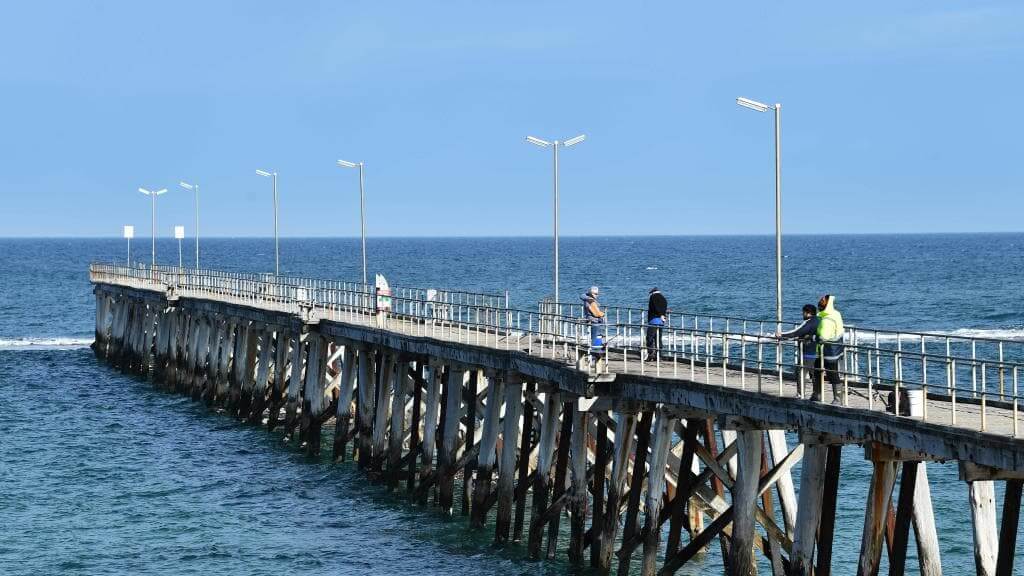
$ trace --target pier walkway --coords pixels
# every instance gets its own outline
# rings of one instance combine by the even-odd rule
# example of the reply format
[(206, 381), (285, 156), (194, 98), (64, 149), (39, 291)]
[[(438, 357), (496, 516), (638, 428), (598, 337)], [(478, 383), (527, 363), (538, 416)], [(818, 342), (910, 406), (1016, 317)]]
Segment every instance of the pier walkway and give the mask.
[[(367, 473), (392, 487), (404, 486), (418, 502), (433, 500), (447, 513), (455, 513), (455, 480), (461, 477), (462, 509), (480, 529), (496, 507), (495, 541), (524, 540), (532, 558), (566, 553), (574, 564), (589, 563), (601, 573), (627, 573), (635, 552), (643, 574), (671, 574), (718, 539), (730, 574), (751, 574), (759, 561), (775, 574), (826, 574), (830, 571), (841, 446), (859, 443), (874, 466), (862, 533), (839, 542), (860, 542), (859, 574), (876, 574), (883, 550), (889, 550), (890, 573), (902, 573), (911, 524), (915, 530), (921, 574), (941, 574), (925, 461), (958, 461), (972, 515), (978, 574), (1012, 574), (1024, 465), (1024, 440), (1019, 435), (1018, 384), (1024, 365), (1024, 343), (938, 334), (849, 328), (838, 395), (819, 383), (825, 402), (810, 400), (811, 384), (801, 372), (799, 343), (775, 340), (776, 322), (675, 313), (663, 330), (661, 351), (644, 350), (643, 310), (609, 308), (602, 350), (590, 349), (590, 328), (575, 305), (542, 303), (532, 310), (510, 308), (508, 296), (458, 291), (396, 288), (385, 298), (363, 283), (160, 267), (133, 268), (95, 263), (89, 271), (97, 293), (95, 354), (121, 369), (147, 375), (156, 383), (298, 438), (312, 455), (320, 452), (321, 427), (333, 425), (333, 456), (355, 458)], [(1002, 527), (997, 533), (993, 481), (1007, 482)], [(562, 516), (570, 523), (568, 546), (558, 547)], [(801, 459), (799, 502), (790, 469)], [(786, 431), (795, 432), (796, 446), (788, 446)]]

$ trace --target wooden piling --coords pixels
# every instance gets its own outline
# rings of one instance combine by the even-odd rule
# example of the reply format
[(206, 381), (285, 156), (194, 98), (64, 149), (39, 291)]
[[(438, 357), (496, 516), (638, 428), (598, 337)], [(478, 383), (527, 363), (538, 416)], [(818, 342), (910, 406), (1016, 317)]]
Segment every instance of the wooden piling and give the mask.
[[(286, 392), (286, 397), (284, 431), (285, 436), (290, 438), (297, 423), (297, 418), (302, 395), (303, 371), (307, 345), (307, 334), (304, 329), (301, 333), (292, 335), (290, 346), (291, 350), (291, 373)], [(261, 363), (264, 357), (261, 349)], [(264, 342), (270, 342), (268, 337)], [(269, 351), (266, 356), (269, 360)]]
[(358, 463), (360, 469), (367, 469), (370, 465), (373, 426), (375, 378), (375, 352), (370, 348), (360, 346), (358, 350), (358, 384), (357, 431), (359, 436), (358, 447)]
[(828, 447), (822, 444), (806, 444), (801, 472), (800, 495), (791, 559), (793, 576), (811, 576), (813, 568), (813, 557), (822, 509), (822, 502)]
[(454, 489), (454, 477), (456, 473), (457, 453), (457, 443), (461, 417), (461, 404), (465, 373), (465, 369), (454, 365), (449, 367), (448, 377), (445, 386), (446, 397), (445, 418), (442, 436), (442, 448), (439, 455), (438, 487), (440, 507), (445, 514), (451, 515), (453, 511)]
[(737, 477), (733, 489), (733, 506), (734, 512), (730, 564), (735, 575), (756, 574), (756, 566), (753, 551), (755, 531), (754, 526), (757, 501), (761, 455), (763, 447), (762, 434), (761, 430), (736, 430), (738, 446), (738, 460)]
[(905, 572), (905, 565), (914, 498), (917, 480), (916, 480), (919, 463), (914, 461), (903, 462), (903, 472), (900, 487), (893, 545), (894, 554), (890, 561), (890, 576), (902, 576)]
[(408, 387), (408, 361), (399, 357), (392, 374), (391, 407), (388, 443), (387, 470), (386, 476), (388, 487), (393, 490), (397, 489), (401, 473), (402, 450), (405, 432), (405, 407)]
[(913, 524), (916, 541), (920, 572), (921, 576), (942, 576), (941, 561), (929, 483), (927, 473), (926, 463), (922, 461), (917, 465), (916, 486), (914, 491), (913, 510)]
[(600, 535), (604, 528), (605, 496), (605, 488), (609, 451), (608, 428), (600, 414), (596, 416), (595, 461), (593, 469), (593, 482), (591, 490), (593, 501), (591, 528), (590, 565), (592, 569), (598, 569), (601, 563), (601, 556)]
[(412, 410), (410, 429), (410, 437), (407, 476), (407, 491), (412, 494), (415, 490), (417, 477), (417, 462), (421, 447), (422, 398), (424, 385), (423, 374), (425, 364), (421, 361), (415, 361), (414, 366), (414, 375), (411, 381), (413, 387)]
[(662, 409), (658, 413), (654, 429), (654, 440), (651, 452), (651, 464), (648, 478), (645, 511), (645, 535), (643, 547), (642, 575), (651, 576), (657, 572), (657, 555), (659, 546), (661, 530), (660, 516), (662, 503), (664, 499), (663, 493), (665, 482), (667, 460), (676, 421)]
[[(554, 481), (551, 492), (551, 503), (545, 510), (545, 515), (548, 519), (548, 532), (546, 558), (554, 559), (557, 552), (558, 539), (560, 522), (565, 501), (567, 474), (567, 469), (569, 458), (570, 445), (573, 434), (574, 415), (576, 404), (574, 399), (562, 403), (560, 429), (557, 441), (557, 455), (555, 459), (555, 468)], [(586, 430), (581, 430), (579, 434), (584, 435)]]
[[(497, 490), (497, 506), (495, 540), (498, 544), (507, 542), (509, 538), (514, 500), (514, 482), (516, 467), (516, 453), (520, 431), (520, 421), (523, 408), (523, 400), (522, 379), (516, 375), (504, 375), (505, 389), (504, 396), (505, 416), (502, 426), (502, 443)], [(528, 423), (524, 421), (522, 426), (526, 427)], [(524, 435), (529, 436), (528, 428)]]
[[(475, 368), (468, 371), (464, 393), (466, 432), (464, 446), (464, 452), (472, 449), (475, 442), (476, 430), (478, 396), (482, 379), (481, 370)], [(463, 468), (463, 488), (461, 512), (463, 516), (469, 516), (475, 483), (473, 475), (477, 463), (474, 458), (467, 458)]]
[(344, 461), (346, 454), (346, 445), (350, 438), (350, 431), (352, 415), (352, 402), (356, 376), (358, 371), (355, 367), (356, 357), (355, 349), (350, 342), (343, 343), (344, 349), (341, 358), (341, 372), (339, 384), (338, 402), (336, 408), (336, 419), (334, 440), (332, 455), (335, 461)]
[[(436, 441), (439, 418), (441, 387), (441, 381), (440, 366), (435, 361), (431, 361), (426, 367), (426, 399), (423, 417), (423, 436), (421, 452), (421, 466), (420, 475), (421, 483), (434, 472), (434, 461), (437, 445)], [(420, 491), (420, 504), (426, 504), (428, 499), (428, 491)]]
[(992, 480), (978, 480), (968, 483), (974, 538), (974, 553), (977, 576), (995, 576), (998, 553), (998, 542), (996, 530), (996, 519), (994, 486)]
[[(671, 504), (669, 534), (666, 546), (666, 558), (670, 557), (678, 551), (680, 546), (682, 529), (688, 518), (688, 496), (694, 477), (692, 469), (697, 440), (698, 426), (696, 421), (683, 422), (681, 436), (683, 444), (683, 449), (677, 472), (676, 495)], [(700, 530), (693, 530), (690, 536), (694, 535)]]
[(396, 370), (397, 354), (385, 350), (381, 357), (379, 378), (375, 381), (375, 404), (370, 462), (371, 475), (376, 479), (381, 479), (386, 456), (386, 442), (390, 411), (393, 385), (393, 378)]
[(544, 513), (547, 507), (551, 482), (551, 470), (553, 463), (554, 450), (560, 415), (562, 406), (559, 392), (549, 390), (545, 393), (543, 418), (541, 424), (540, 438), (538, 443), (537, 466), (533, 487), (533, 498), (527, 551), (530, 558), (537, 559), (541, 557), (541, 547), (544, 528)]
[(617, 424), (615, 432), (615, 453), (612, 469), (612, 477), (609, 483), (606, 510), (603, 519), (603, 524), (600, 536), (594, 543), (600, 550), (599, 563), (597, 569), (599, 574), (609, 574), (617, 532), (621, 496), (624, 490), (629, 462), (629, 457), (632, 452), (636, 422), (636, 415), (618, 413)]
[(654, 412), (649, 410), (643, 413), (637, 427), (637, 438), (636, 449), (633, 462), (633, 473), (630, 486), (622, 535), (623, 545), (618, 554), (618, 576), (628, 576), (633, 547), (626, 547), (625, 543), (633, 539), (638, 531), (637, 522), (644, 480)]
[(587, 494), (588, 480), (587, 476), (588, 450), (588, 440), (590, 425), (589, 412), (577, 410), (574, 403), (570, 411), (570, 404), (566, 402), (563, 418), (571, 414), (573, 419), (572, 430), (569, 452), (570, 464), (569, 512), (570, 516), (570, 542), (568, 552), (569, 561), (575, 565), (582, 565), (584, 561), (585, 531), (587, 512)]
[(1020, 514), (1023, 481), (1019, 479), (1011, 479), (1006, 481), (1004, 502), (996, 567), (996, 576), (1009, 576), (1013, 573), (1016, 541)]
[(482, 435), (477, 460), (476, 480), (473, 493), (473, 508), (471, 518), (471, 525), (475, 527), (482, 527), (486, 521), (487, 510), (486, 506), (491, 490), (491, 483), (493, 472), (497, 457), (496, 449), (501, 421), (501, 411), (502, 403), (505, 399), (502, 379), (497, 377), (493, 371), (489, 371), (486, 375), (488, 385)]
[(896, 476), (899, 466), (898, 462), (883, 460), (872, 460), (873, 471), (868, 495), (857, 576), (877, 576), (883, 544), (883, 535)]
[(842, 445), (834, 444), (828, 446), (826, 460), (825, 475), (822, 499), (822, 509), (819, 522), (816, 576), (829, 576), (831, 572), (831, 566), (838, 488), (841, 467)]
[(526, 385), (522, 436), (520, 440), (517, 479), (517, 483), (515, 491), (515, 516), (513, 534), (513, 540), (521, 541), (524, 528), (527, 493), (530, 471), (532, 446), (537, 442), (537, 431), (535, 419), (534, 393), (536, 389), (536, 383), (531, 382)]

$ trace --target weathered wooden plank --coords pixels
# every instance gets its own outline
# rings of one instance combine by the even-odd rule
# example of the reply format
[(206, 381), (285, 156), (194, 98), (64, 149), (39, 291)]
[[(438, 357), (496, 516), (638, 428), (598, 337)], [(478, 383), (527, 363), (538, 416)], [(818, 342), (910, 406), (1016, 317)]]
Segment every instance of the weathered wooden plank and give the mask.
[[(481, 370), (475, 368), (468, 371), (464, 395), (466, 431), (465, 440), (465, 450), (470, 449), (475, 444), (478, 396), (482, 378)], [(475, 484), (473, 473), (476, 466), (475, 459), (468, 459), (464, 465), (463, 474), (462, 515), (469, 516), (473, 492)]]
[(813, 557), (820, 520), (827, 454), (827, 446), (820, 444), (813, 444), (805, 447), (805, 454), (801, 471), (800, 490), (800, 497), (794, 535), (794, 545), (792, 559), (792, 574), (799, 576), (810, 576), (813, 569)]
[[(557, 442), (558, 447), (555, 468), (554, 483), (552, 489), (552, 506), (547, 510), (548, 522), (547, 559), (554, 559), (556, 554), (563, 497), (566, 493), (567, 467), (569, 459), (570, 444), (574, 431), (573, 426), (576, 403), (574, 399), (562, 403), (561, 428)], [(585, 429), (579, 431), (579, 435), (585, 435)]]
[(490, 371), (486, 375), (487, 386), (486, 401), (486, 407), (479, 453), (477, 459), (477, 476), (473, 496), (473, 512), (471, 520), (471, 524), (476, 527), (482, 527), (486, 520), (486, 505), (491, 489), (491, 483), (493, 472), (497, 457), (496, 449), (501, 421), (501, 409), (504, 398), (503, 380)]
[(618, 414), (615, 436), (615, 455), (612, 466), (612, 476), (608, 488), (607, 504), (603, 519), (603, 526), (593, 545), (599, 549), (599, 563), (597, 569), (600, 574), (609, 574), (614, 546), (617, 534), (621, 495), (624, 490), (629, 462), (629, 457), (632, 451), (636, 426), (636, 417), (632, 414)]
[[(421, 480), (431, 475), (434, 468), (434, 461), (437, 445), (436, 440), (438, 425), (441, 390), (441, 367), (432, 359), (425, 368), (426, 372), (426, 395), (425, 410), (423, 416), (423, 438), (421, 450), (422, 463), (420, 471)], [(427, 491), (422, 491), (420, 498), (421, 504), (426, 504), (428, 496)]]
[[(694, 455), (697, 442), (698, 426), (696, 421), (690, 422), (684, 422), (682, 433), (683, 450), (678, 467), (677, 476), (676, 496), (670, 506), (671, 519), (669, 533), (666, 548), (666, 558), (670, 557), (679, 550), (682, 530), (688, 517), (687, 510), (689, 503), (688, 498), (679, 496), (690, 493), (691, 484), (694, 479), (693, 468)], [(691, 536), (696, 534), (700, 530), (691, 530)]]
[(665, 483), (667, 458), (676, 421), (663, 410), (660, 410), (655, 421), (653, 446), (651, 452), (651, 464), (648, 479), (645, 513), (646, 536), (644, 540), (643, 552), (642, 573), (646, 576), (655, 574), (661, 530), (660, 513), (664, 496), (663, 492)]
[(633, 548), (625, 545), (629, 541), (635, 538), (638, 530), (637, 523), (644, 479), (646, 472), (646, 464), (651, 435), (651, 431), (654, 415), (652, 410), (644, 411), (637, 426), (637, 438), (636, 449), (633, 464), (633, 473), (630, 486), (622, 535), (623, 545), (617, 553), (619, 562), (617, 572), (621, 576), (628, 576)]
[[(517, 376), (507, 375), (502, 378), (507, 379), (504, 396), (505, 416), (502, 426), (502, 442), (499, 469), (495, 541), (499, 543), (508, 542), (514, 502), (514, 480), (516, 468), (516, 452), (519, 438), (523, 405), (522, 397), (523, 393), (521, 379)], [(529, 437), (528, 428), (523, 435)]]
[(592, 542), (590, 548), (591, 552), (590, 563), (591, 568), (597, 569), (600, 564), (601, 555), (600, 536), (603, 529), (603, 520), (605, 508), (605, 482), (606, 478), (609, 452), (608, 429), (602, 414), (598, 414), (594, 416), (597, 420), (595, 439), (595, 462), (593, 470), (593, 484), (591, 490), (593, 499), (592, 518), (590, 533)]
[(734, 514), (730, 563), (733, 573), (737, 575), (756, 574), (756, 564), (753, 554), (755, 530), (755, 512), (757, 505), (758, 480), (760, 475), (760, 464), (763, 445), (762, 430), (736, 430), (736, 439), (738, 446), (737, 458), (738, 462), (736, 483), (733, 488), (733, 502)]
[(873, 470), (866, 506), (865, 517), (858, 568), (858, 576), (875, 576), (878, 572), (883, 542), (883, 534), (887, 517), (896, 476), (899, 466), (898, 462), (877, 460), (872, 462)]
[(968, 483), (974, 538), (974, 553), (976, 569), (978, 576), (994, 576), (996, 567), (998, 551), (998, 543), (996, 531), (996, 519), (994, 486), (992, 481), (975, 481)]
[(350, 343), (345, 343), (341, 361), (341, 373), (339, 383), (338, 402), (336, 408), (336, 418), (334, 442), (332, 451), (335, 461), (344, 461), (346, 454), (346, 445), (350, 438), (350, 431), (352, 416), (352, 404), (355, 385), (355, 378), (358, 372), (354, 365), (356, 361), (356, 354), (354, 346)]
[(388, 442), (387, 471), (386, 477), (389, 488), (396, 489), (398, 485), (401, 472), (402, 449), (405, 432), (405, 407), (408, 388), (408, 362), (401, 359), (395, 365), (391, 380), (391, 405), (390, 424)]
[(386, 444), (390, 413), (393, 384), (393, 379), (396, 369), (397, 355), (390, 351), (384, 351), (380, 362), (381, 368), (378, 378), (375, 383), (375, 391), (373, 428), (370, 463), (371, 472), (377, 479), (381, 476), (386, 456)]
[(903, 472), (900, 487), (893, 545), (894, 553), (890, 563), (890, 576), (902, 576), (905, 572), (905, 566), (914, 498), (917, 481), (918, 462), (907, 461), (903, 465)]
[(450, 366), (445, 386), (446, 399), (444, 427), (442, 437), (442, 448), (439, 455), (439, 475), (438, 490), (439, 504), (445, 514), (452, 514), (454, 501), (454, 476), (456, 472), (457, 452), (457, 443), (461, 414), (462, 394), (466, 372), (464, 368), (457, 366)]
[(1014, 479), (1006, 481), (1005, 494), (996, 569), (996, 576), (1009, 576), (1013, 573), (1015, 552), (1021, 504), (1022, 490), (1024, 486), (1024, 480)]
[(829, 445), (827, 451), (822, 508), (819, 528), (817, 562), (817, 576), (829, 576), (831, 572), (831, 566), (838, 488), (841, 467), (842, 445)]
[(537, 473), (534, 480), (531, 520), (528, 538), (528, 557), (535, 559), (540, 558), (544, 525), (542, 517), (548, 502), (555, 443), (562, 404), (558, 392), (550, 391), (545, 393), (544, 406), (540, 437), (538, 444)]
[(926, 463), (921, 461), (918, 465), (916, 477), (916, 486), (914, 491), (913, 512), (913, 523), (921, 576), (942, 576), (940, 553), (928, 478), (927, 473)]
[(527, 489), (529, 484), (531, 461), (530, 455), (532, 446), (536, 443), (535, 407), (533, 402), (533, 398), (536, 387), (536, 382), (529, 382), (526, 387), (525, 394), (526, 402), (524, 408), (524, 414), (522, 428), (522, 435), (520, 440), (515, 507), (515, 516), (513, 532), (513, 540), (521, 541), (523, 533), (525, 517)]

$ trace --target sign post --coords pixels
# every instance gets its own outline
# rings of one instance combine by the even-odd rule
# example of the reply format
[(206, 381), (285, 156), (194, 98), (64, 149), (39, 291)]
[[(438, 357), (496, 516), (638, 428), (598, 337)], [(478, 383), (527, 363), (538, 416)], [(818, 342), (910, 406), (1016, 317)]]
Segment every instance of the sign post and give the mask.
[(124, 225), (123, 230), (123, 237), (127, 240), (128, 250), (127, 254), (128, 256), (127, 260), (129, 268), (131, 265), (131, 253), (130, 248), (131, 244), (131, 240), (134, 236), (134, 225)]

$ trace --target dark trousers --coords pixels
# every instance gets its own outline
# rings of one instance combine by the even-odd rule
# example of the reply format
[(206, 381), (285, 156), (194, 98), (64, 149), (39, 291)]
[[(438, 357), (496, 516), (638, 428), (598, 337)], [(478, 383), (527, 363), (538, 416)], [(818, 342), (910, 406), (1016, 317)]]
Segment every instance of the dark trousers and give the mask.
[(646, 346), (648, 353), (653, 355), (660, 352), (661, 346), (661, 336), (662, 326), (652, 324), (648, 324), (646, 332)]
[(813, 380), (814, 386), (812, 393), (812, 399), (817, 400), (821, 400), (819, 391), (824, 389), (824, 381), (826, 380), (831, 384), (834, 400), (840, 399), (840, 389), (839, 358), (835, 359), (826, 359), (823, 357), (819, 357)]

